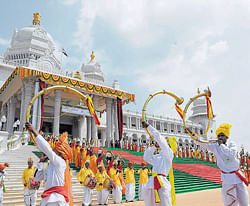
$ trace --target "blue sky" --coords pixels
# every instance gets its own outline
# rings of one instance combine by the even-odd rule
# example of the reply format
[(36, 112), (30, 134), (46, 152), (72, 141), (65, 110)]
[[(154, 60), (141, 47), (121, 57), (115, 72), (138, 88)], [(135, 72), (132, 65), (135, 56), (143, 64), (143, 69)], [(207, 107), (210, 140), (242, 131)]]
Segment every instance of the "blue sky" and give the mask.
[[(249, 65), (250, 61), (250, 3), (246, 0), (209, 0), (191, 0), (187, 1), (177, 0), (173, 1), (167, 0), (53, 0), (34, 1), (27, 0), (17, 1), (12, 0), (1, 2), (0, 13), (0, 53), (4, 53), (9, 44), (14, 28), (20, 29), (25, 26), (31, 25), (33, 12), (41, 13), (41, 25), (51, 34), (59, 49), (64, 48), (70, 57), (64, 59), (63, 69), (68, 70), (80, 68), (81, 64), (88, 62), (91, 51), (95, 51), (96, 59), (101, 65), (107, 81), (111, 83), (114, 79), (118, 79), (123, 90), (136, 94), (136, 105), (132, 104), (125, 107), (134, 110), (141, 111), (143, 104), (150, 93), (164, 89), (172, 91), (187, 100), (196, 94), (197, 88), (205, 89), (208, 85), (212, 92), (212, 101), (216, 115), (217, 125), (224, 122), (229, 122), (233, 125), (232, 130), (232, 139), (245, 146), (250, 150), (249, 131), (250, 125), (248, 117), (250, 116), (249, 102), (250, 98), (250, 85), (249, 81), (250, 73)], [(168, 115), (174, 112), (172, 104), (173, 101), (166, 97), (158, 97), (149, 107), (151, 113)]]

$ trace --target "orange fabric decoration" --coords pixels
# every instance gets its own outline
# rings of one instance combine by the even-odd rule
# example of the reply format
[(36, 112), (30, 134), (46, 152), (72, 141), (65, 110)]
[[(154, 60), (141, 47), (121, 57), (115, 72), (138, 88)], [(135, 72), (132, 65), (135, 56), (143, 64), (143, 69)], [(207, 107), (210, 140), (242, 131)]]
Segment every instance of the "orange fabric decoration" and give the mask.
[(64, 132), (60, 137), (58, 140), (58, 141), (55, 146), (55, 149), (59, 152), (60, 152), (62, 156), (65, 160), (69, 160), (71, 163), (73, 155), (72, 154), (72, 150), (67, 141), (68, 133), (66, 132)]

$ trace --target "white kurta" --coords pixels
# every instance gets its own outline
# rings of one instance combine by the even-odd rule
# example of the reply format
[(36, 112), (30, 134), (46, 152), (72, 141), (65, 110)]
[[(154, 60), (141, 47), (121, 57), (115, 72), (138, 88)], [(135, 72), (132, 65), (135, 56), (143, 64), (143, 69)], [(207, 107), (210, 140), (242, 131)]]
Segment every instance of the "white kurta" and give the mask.
[[(149, 163), (153, 166), (152, 171), (167, 176), (171, 167), (171, 165), (173, 158), (173, 152), (169, 146), (167, 140), (163, 137), (160, 134), (156, 129), (151, 126), (148, 126), (147, 130), (148, 129), (151, 135), (155, 138), (161, 149), (159, 154), (155, 155), (154, 154), (154, 153), (156, 149), (155, 147), (148, 147), (144, 153), (144, 160)], [(155, 204), (154, 185), (154, 178), (155, 177), (151, 176), (143, 192), (144, 194), (144, 198), (145, 206), (170, 206), (172, 205), (171, 200), (171, 186), (169, 182), (166, 177), (160, 176), (159, 176), (161, 180), (163, 183), (163, 185), (158, 191), (160, 199), (160, 203)]]
[[(49, 166), (44, 171), (43, 167), (44, 169), (43, 163), (38, 163), (37, 167), (38, 171), (36, 174), (34, 178), (35, 181), (39, 181), (43, 179), (45, 182), (45, 190), (47, 190), (53, 187), (58, 186), (64, 186), (65, 182), (64, 180), (66, 165), (65, 160), (56, 154), (51, 148), (49, 144), (42, 136), (38, 135), (36, 138), (36, 142), (39, 150), (46, 154), (48, 157), (50, 161)], [(60, 194), (56, 193), (52, 193), (49, 197), (43, 198), (41, 201), (40, 206), (45, 206), (49, 204), (55, 203), (59, 206), (63, 206), (68, 205), (65, 200), (64, 196)]]
[[(235, 173), (229, 174), (227, 174), (221, 173), (222, 189), (222, 195), (224, 203), (225, 206), (229, 205), (236, 206), (239, 204), (241, 206), (248, 206), (248, 193), (245, 185)], [(204, 148), (208, 150), (209, 150), (215, 154), (217, 160), (217, 164), (220, 169), (225, 172), (230, 172), (235, 171), (239, 169), (239, 165), (240, 163), (236, 156), (237, 154), (237, 147), (235, 143), (231, 141), (229, 141), (225, 144), (223, 144), (219, 145), (215, 143), (216, 144), (211, 144), (197, 143), (200, 145)], [(240, 170), (239, 172), (244, 176), (244, 175)]]

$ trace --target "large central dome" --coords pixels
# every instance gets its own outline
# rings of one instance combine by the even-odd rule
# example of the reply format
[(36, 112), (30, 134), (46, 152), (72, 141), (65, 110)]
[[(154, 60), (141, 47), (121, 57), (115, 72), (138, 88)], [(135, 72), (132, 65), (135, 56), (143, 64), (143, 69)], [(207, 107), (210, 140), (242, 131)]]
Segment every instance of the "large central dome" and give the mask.
[(8, 48), (4, 56), (5, 61), (9, 62), (18, 66), (25, 66), (40, 69), (44, 71), (53, 72), (60, 70), (60, 61), (56, 57), (54, 53), (56, 50), (56, 46), (51, 36), (40, 24), (40, 16), (34, 16), (38, 14), (36, 12), (34, 15), (33, 25), (23, 28), (19, 30), (15, 29), (13, 35), (10, 48)]

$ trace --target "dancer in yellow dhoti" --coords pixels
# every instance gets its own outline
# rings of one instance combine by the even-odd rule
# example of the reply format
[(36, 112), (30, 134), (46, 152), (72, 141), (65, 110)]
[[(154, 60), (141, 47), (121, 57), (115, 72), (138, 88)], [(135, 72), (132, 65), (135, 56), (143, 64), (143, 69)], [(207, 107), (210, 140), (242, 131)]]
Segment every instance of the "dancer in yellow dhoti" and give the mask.
[(139, 200), (144, 200), (144, 196), (143, 191), (144, 190), (146, 185), (148, 181), (148, 174), (150, 174), (151, 173), (149, 169), (145, 166), (147, 164), (144, 162), (141, 163), (142, 168), (138, 170), (139, 175), (140, 173), (139, 182)]
[[(67, 133), (63, 133), (56, 144), (54, 152), (47, 141), (35, 130), (31, 124), (27, 122), (25, 127), (36, 137), (35, 140), (40, 151), (42, 151), (46, 156), (42, 155), (39, 163), (38, 164), (37, 169), (34, 176), (34, 181), (38, 181), (43, 180), (45, 181), (45, 190), (41, 197), (42, 197), (40, 204), (40, 206), (51, 206), (57, 205), (64, 206), (73, 205), (71, 189), (71, 182), (68, 164), (72, 158), (72, 151), (67, 141)], [(47, 157), (50, 161), (49, 165), (44, 171), (44, 167), (43, 163)]]
[(26, 206), (34, 206), (36, 205), (37, 193), (37, 189), (35, 188), (31, 188), (30, 185), (30, 179), (33, 178), (33, 174), (34, 174), (36, 168), (33, 165), (33, 159), (31, 156), (28, 160), (28, 168), (26, 168), (23, 172), (22, 178), (22, 182), (24, 186), (24, 201)]
[(126, 175), (125, 179), (126, 187), (126, 201), (129, 202), (133, 202), (135, 195), (135, 182), (136, 184), (134, 174), (135, 172), (133, 166), (132, 168), (133, 163), (132, 162), (128, 162), (128, 168), (125, 168), (124, 173)]
[(86, 177), (95, 177), (94, 173), (93, 172), (89, 167), (90, 166), (90, 162), (91, 161), (87, 160), (85, 162), (85, 167), (81, 169), (77, 175), (77, 179), (83, 187), (84, 195), (82, 204), (84, 205), (82, 206), (89, 206), (91, 204), (93, 192), (93, 189), (91, 189), (88, 187), (84, 185), (84, 180), (85, 182)]
[(120, 180), (121, 172), (121, 171), (117, 169), (117, 164), (118, 166), (117, 160), (114, 160), (113, 162), (113, 166), (110, 170), (110, 176), (112, 180), (113, 180), (115, 185), (112, 191), (113, 199), (114, 199), (114, 203), (117, 204), (121, 203), (122, 199), (122, 188)]
[(95, 177), (97, 180), (97, 200), (99, 205), (103, 205), (107, 204), (109, 191), (108, 190), (106, 187), (105, 189), (103, 185), (105, 180), (105, 179), (110, 178), (106, 172), (106, 171), (103, 170), (103, 165), (99, 164), (101, 165), (98, 165), (98, 171), (95, 176)]
[(207, 144), (196, 142), (204, 148), (214, 153), (216, 157), (218, 166), (221, 170), (222, 192), (223, 201), (225, 206), (249, 206), (248, 199), (248, 193), (246, 187), (248, 184), (244, 175), (241, 170), (239, 170), (240, 163), (237, 157), (237, 148), (235, 143), (231, 141), (228, 141), (230, 135), (230, 131), (231, 125), (227, 123), (223, 123), (217, 128), (216, 133), (218, 139), (218, 143), (211, 144)]

